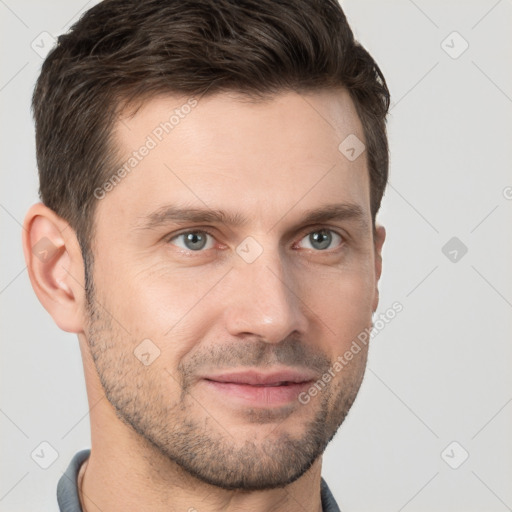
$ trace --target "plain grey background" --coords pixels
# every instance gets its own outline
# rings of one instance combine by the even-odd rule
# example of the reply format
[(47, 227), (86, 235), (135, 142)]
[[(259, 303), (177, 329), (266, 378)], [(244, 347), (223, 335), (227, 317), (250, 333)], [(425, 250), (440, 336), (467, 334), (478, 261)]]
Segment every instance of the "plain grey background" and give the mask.
[[(387, 227), (380, 313), (397, 300), (404, 308), (373, 340), (365, 380), (352, 411), (325, 454), (323, 474), (343, 511), (512, 511), (512, 371), (512, 284), (512, 120), (512, 4), (510, 0), (451, 1), (401, 0), (395, 1), (345, 0), (342, 4), (356, 36), (377, 60), (387, 79), (393, 100), (388, 126), (391, 152), (390, 182), (378, 220)], [(1, 67), (0, 84), (1, 133), (0, 216), (1, 235), (0, 294), (1, 361), (0, 428), (1, 434), (0, 511), (56, 510), (55, 485), (74, 454), (89, 445), (88, 409), (77, 338), (59, 330), (37, 300), (29, 282), (21, 248), (21, 225), (27, 208), (37, 200), (37, 179), (34, 149), (34, 131), (29, 108), (33, 86), (52, 37), (65, 31), (94, 2), (73, 1), (0, 0)]]

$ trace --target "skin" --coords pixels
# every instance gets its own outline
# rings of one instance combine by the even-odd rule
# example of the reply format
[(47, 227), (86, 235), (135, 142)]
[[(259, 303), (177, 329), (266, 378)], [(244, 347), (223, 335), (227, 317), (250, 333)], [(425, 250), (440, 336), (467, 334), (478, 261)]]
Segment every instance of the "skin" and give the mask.
[[(320, 393), (303, 406), (297, 399), (283, 406), (250, 407), (210, 389), (200, 377), (210, 373), (240, 369), (309, 368), (320, 379), (363, 329), (371, 327), (371, 314), (377, 309), (384, 227), (372, 228), (366, 152), (351, 162), (337, 148), (350, 133), (364, 141), (363, 131), (352, 100), (345, 90), (328, 90), (305, 94), (285, 92), (262, 102), (250, 102), (231, 92), (206, 97), (118, 184), (98, 202), (95, 217), (91, 290), (84, 291), (84, 265), (76, 235), (66, 221), (41, 204), (33, 205), (25, 219), (24, 246), (30, 279), (40, 300), (60, 328), (79, 335), (90, 410), (92, 454), (82, 469), (82, 499), (85, 510), (134, 511), (138, 510), (257, 511), (321, 511), (320, 484), (322, 453), (342, 422), (359, 390), (366, 364), (367, 348), (363, 348)], [(126, 112), (115, 128), (115, 143), (123, 163), (186, 98), (166, 96), (148, 100), (135, 114)], [(224, 211), (247, 218), (244, 224), (161, 220), (148, 227), (150, 216), (168, 206)], [(310, 224), (304, 222), (306, 212), (334, 204), (351, 204), (361, 215)], [(160, 354), (147, 366), (133, 355), (141, 341), (151, 339), (150, 351)], [(35, 258), (31, 248), (45, 236), (54, 246), (51, 259)], [(206, 229), (204, 249), (193, 251), (181, 235)], [(247, 237), (252, 237), (250, 250), (262, 253), (250, 264), (236, 251)], [(327, 237), (327, 248), (319, 248), (308, 235), (319, 232)]]

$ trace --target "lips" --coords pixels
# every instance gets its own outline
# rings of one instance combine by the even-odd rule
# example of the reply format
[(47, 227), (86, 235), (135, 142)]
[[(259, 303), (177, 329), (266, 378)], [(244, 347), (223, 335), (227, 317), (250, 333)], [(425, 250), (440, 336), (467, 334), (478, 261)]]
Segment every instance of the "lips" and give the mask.
[(308, 369), (293, 369), (287, 368), (278, 370), (263, 372), (255, 370), (237, 371), (205, 376), (201, 380), (209, 391), (220, 398), (223, 404), (227, 404), (226, 400), (243, 406), (264, 408), (285, 406), (297, 401), (298, 395), (310, 386), (315, 377)]
[(308, 382), (312, 381), (316, 376), (306, 369), (297, 370), (293, 369), (286, 369), (284, 370), (263, 373), (255, 370), (233, 372), (214, 375), (210, 375), (203, 377), (204, 379), (222, 383), (228, 383), (258, 386), (278, 386), (295, 384)]

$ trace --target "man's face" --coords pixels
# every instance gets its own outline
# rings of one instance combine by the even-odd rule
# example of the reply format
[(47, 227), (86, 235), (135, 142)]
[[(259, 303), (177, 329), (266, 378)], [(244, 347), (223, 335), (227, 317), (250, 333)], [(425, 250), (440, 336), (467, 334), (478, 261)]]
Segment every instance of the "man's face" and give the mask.
[[(161, 125), (188, 99), (158, 98), (147, 102), (133, 117), (126, 116), (116, 127), (116, 140), (123, 164), (137, 151), (137, 165), (98, 202), (95, 219), (90, 320), (85, 333), (105, 392), (120, 418), (167, 457), (199, 479), (224, 488), (262, 489), (281, 486), (296, 480), (319, 457), (345, 417), (359, 389), (366, 363), (366, 346), (340, 371), (333, 371), (334, 362), (345, 353), (358, 333), (371, 326), (371, 315), (377, 304), (377, 256), (372, 231), (366, 152), (351, 162), (337, 147), (351, 134), (364, 141), (362, 128), (349, 95), (342, 90), (301, 95), (286, 92), (262, 103), (250, 103), (228, 93), (201, 99), (195, 107), (180, 109), (179, 121), (166, 134)], [(328, 372), (336, 375), (308, 401), (298, 399)]]

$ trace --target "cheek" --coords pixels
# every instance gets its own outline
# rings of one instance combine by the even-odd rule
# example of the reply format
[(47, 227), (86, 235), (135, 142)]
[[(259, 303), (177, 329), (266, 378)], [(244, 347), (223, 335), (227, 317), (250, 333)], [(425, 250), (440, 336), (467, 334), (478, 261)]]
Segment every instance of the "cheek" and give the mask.
[(337, 352), (343, 351), (357, 336), (361, 332), (371, 326), (374, 287), (373, 272), (365, 268), (356, 269), (332, 270), (326, 273), (320, 273), (310, 276), (305, 275), (302, 280), (304, 292), (303, 299), (305, 303), (318, 317), (325, 330), (326, 334), (329, 338), (331, 346), (335, 347)]
[(157, 265), (141, 267), (122, 268), (119, 264), (115, 273), (102, 273), (100, 268), (95, 275), (95, 280), (102, 289), (102, 293), (109, 312), (133, 340), (151, 339), (163, 353), (167, 352), (170, 357), (166, 360), (178, 359), (187, 352), (204, 337), (213, 320), (220, 313), (214, 308), (220, 308), (219, 304), (208, 300), (209, 293), (222, 276), (210, 268), (208, 272), (197, 269), (169, 269), (169, 266)]

